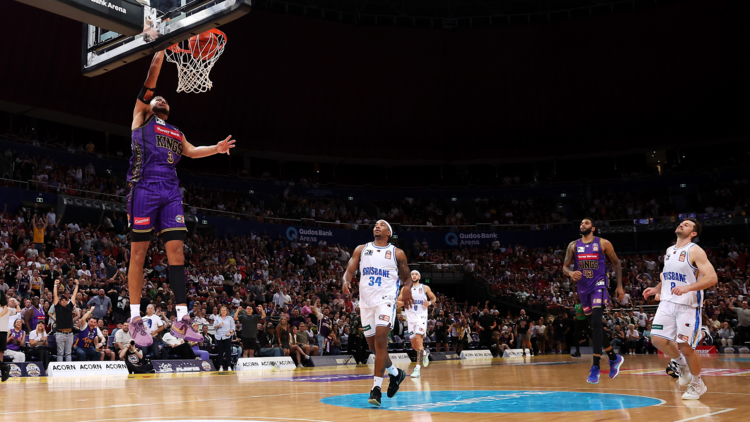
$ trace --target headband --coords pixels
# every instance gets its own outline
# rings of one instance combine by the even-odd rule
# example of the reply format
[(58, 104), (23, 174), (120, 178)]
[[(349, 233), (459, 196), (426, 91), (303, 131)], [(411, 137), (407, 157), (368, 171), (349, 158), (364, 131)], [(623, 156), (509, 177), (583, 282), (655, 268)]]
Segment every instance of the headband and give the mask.
[(381, 221), (386, 224), (387, 228), (388, 227), (391, 234), (391, 237), (394, 233), (392, 229), (390, 224), (385, 220), (381, 220), (383, 219), (379, 220), (379, 222)]

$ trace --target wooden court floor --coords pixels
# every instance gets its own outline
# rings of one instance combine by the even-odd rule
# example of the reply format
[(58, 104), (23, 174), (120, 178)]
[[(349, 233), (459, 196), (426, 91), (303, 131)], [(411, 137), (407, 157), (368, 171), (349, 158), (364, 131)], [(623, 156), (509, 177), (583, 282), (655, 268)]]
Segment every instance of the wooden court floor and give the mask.
[[(611, 381), (605, 373), (597, 386), (586, 383), (591, 358), (577, 359), (565, 355), (528, 358), (498, 359), (479, 364), (463, 364), (459, 362), (435, 362), (422, 371), (422, 379), (405, 379), (397, 397), (388, 400), (383, 392), (383, 408), (370, 408), (365, 396), (347, 396), (353, 394), (367, 394), (372, 386), (371, 369), (366, 366), (343, 368), (314, 368), (250, 375), (233, 372), (193, 374), (136, 376), (113, 379), (57, 379), (35, 378), (12, 379), (0, 386), (0, 422), (32, 420), (61, 422), (112, 421), (333, 421), (478, 421), (502, 419), (506, 421), (604, 421), (608, 420), (659, 421), (730, 421), (747, 420), (750, 413), (750, 358), (704, 358), (704, 380), (709, 389), (700, 401), (682, 402), (676, 382), (663, 373), (667, 360), (652, 356), (628, 356), (619, 377)], [(630, 399), (650, 401), (645, 407), (627, 408)], [(341, 407), (347, 399), (362, 408)], [(414, 364), (401, 366), (411, 374)]]

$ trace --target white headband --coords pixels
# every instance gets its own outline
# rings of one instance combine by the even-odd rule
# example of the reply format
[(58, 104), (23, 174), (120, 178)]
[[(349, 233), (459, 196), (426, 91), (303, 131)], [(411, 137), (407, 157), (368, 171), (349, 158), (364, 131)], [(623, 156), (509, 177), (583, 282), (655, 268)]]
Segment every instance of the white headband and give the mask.
[(385, 220), (379, 220), (378, 222), (382, 221), (382, 222), (386, 224), (389, 229), (390, 233), (391, 233), (391, 237), (394, 233), (392, 229), (390, 224)]
[(414, 270), (410, 272), (412, 273), (410, 274), (412, 274), (416, 273), (420, 278), (421, 280), (421, 275), (419, 271), (415, 270)]

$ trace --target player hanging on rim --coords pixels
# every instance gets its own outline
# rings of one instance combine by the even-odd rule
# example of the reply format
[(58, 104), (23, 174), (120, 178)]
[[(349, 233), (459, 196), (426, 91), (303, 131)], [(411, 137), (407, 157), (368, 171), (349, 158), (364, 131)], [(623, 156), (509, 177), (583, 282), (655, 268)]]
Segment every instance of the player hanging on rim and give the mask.
[[(605, 256), (609, 258), (615, 270), (617, 286), (616, 293), (618, 301), (625, 295), (622, 285), (622, 277), (621, 264), (611, 243), (605, 239), (594, 236), (595, 229), (592, 218), (584, 218), (580, 225), (581, 239), (571, 242), (567, 249), (563, 270), (571, 279), (577, 282), (577, 289), (584, 313), (589, 320), (593, 341), (593, 362), (587, 382), (594, 384), (599, 383), (600, 369), (600, 360), (603, 348), (609, 358), (610, 368), (609, 376), (613, 380), (619, 373), (620, 367), (624, 361), (623, 357), (614, 353), (610, 340), (604, 331), (602, 321), (604, 309), (609, 303), (608, 280), (606, 272)], [(571, 270), (571, 265), (575, 265), (575, 270)]]
[(395, 395), (406, 375), (404, 371), (395, 367), (388, 356), (388, 340), (392, 325), (396, 317), (397, 300), (400, 282), (404, 280), (404, 290), (401, 296), (404, 306), (413, 306), (413, 301), (411, 292), (412, 282), (405, 253), (388, 242), (393, 233), (388, 222), (379, 219), (373, 230), (374, 241), (357, 247), (354, 251), (348, 263), (343, 282), (343, 294), (350, 294), (350, 284), (356, 270), (359, 269), (359, 286), (361, 319), (363, 330), (371, 351), (375, 351), (374, 384), (367, 402), (377, 406), (381, 405), (381, 393), (384, 371), (388, 371), (390, 378), (387, 395), (390, 399)]
[[(413, 372), (409, 377), (418, 379), (421, 375), (420, 369), (422, 364), (426, 368), (429, 364), (429, 348), (425, 349), (423, 346), (423, 340), (426, 334), (427, 328), (428, 307), (435, 303), (437, 297), (432, 293), (431, 288), (420, 283), (421, 275), (416, 269), (410, 273), (413, 284), (411, 288), (411, 293), (413, 300), (413, 305), (404, 308), (407, 322), (407, 330), (410, 336), (410, 341), (413, 349), (417, 351), (417, 364)], [(397, 306), (404, 306), (402, 299), (402, 294), (400, 293), (397, 300)], [(402, 292), (407, 288), (402, 287)]]
[(190, 341), (202, 341), (202, 336), (193, 329), (188, 316), (186, 280), (184, 265), (183, 244), (186, 228), (176, 170), (176, 166), (182, 156), (200, 158), (218, 154), (229, 153), (235, 142), (230, 136), (213, 146), (195, 147), (186, 140), (184, 135), (176, 126), (166, 123), (170, 113), (170, 107), (163, 97), (154, 95), (165, 52), (157, 52), (152, 60), (146, 81), (137, 99), (133, 113), (131, 145), (132, 153), (128, 175), (128, 185), (129, 189), (127, 209), (131, 238), (131, 255), (128, 276), (128, 284), (131, 306), (131, 334), (138, 347), (148, 347), (154, 340), (145, 330), (140, 315), (140, 300), (143, 283), (143, 266), (153, 230), (160, 236), (165, 245), (169, 266), (168, 274), (170, 284), (175, 296), (177, 319), (170, 330), (174, 336)]
[(690, 217), (681, 223), (675, 230), (677, 240), (675, 245), (667, 249), (660, 283), (655, 287), (644, 290), (643, 297), (656, 296), (660, 302), (652, 324), (652, 340), (655, 347), (672, 359), (667, 369), (667, 373), (674, 377), (678, 377), (680, 386), (689, 385), (682, 397), (683, 400), (697, 400), (708, 390), (701, 378), (701, 367), (700, 356), (694, 351), (701, 339), (703, 290), (714, 286), (718, 281), (717, 275), (704, 250), (691, 241), (700, 235), (702, 228), (698, 221)]

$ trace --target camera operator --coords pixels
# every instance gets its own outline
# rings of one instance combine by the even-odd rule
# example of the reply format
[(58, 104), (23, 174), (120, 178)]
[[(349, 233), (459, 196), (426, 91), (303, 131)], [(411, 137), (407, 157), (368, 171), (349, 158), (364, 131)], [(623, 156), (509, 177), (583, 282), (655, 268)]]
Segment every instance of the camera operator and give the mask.
[(130, 374), (141, 374), (154, 372), (152, 364), (145, 362), (143, 358), (143, 352), (135, 346), (135, 342), (131, 340), (127, 348), (121, 350), (118, 357), (125, 362)]

